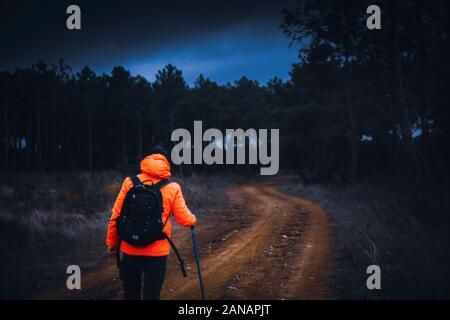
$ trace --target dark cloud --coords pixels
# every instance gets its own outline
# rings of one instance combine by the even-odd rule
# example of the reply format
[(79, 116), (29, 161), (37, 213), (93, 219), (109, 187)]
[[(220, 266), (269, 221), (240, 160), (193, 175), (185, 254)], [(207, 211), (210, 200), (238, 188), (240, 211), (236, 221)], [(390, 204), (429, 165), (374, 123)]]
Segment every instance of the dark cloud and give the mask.
[[(288, 49), (288, 41), (278, 28), (282, 18), (281, 9), (295, 7), (296, 0), (276, 1), (249, 0), (233, 1), (97, 1), (17, 1), (1, 4), (0, 39), (2, 46), (0, 53), (0, 69), (11, 69), (19, 66), (30, 65), (39, 60), (51, 63), (63, 58), (76, 68), (86, 65), (92, 66), (98, 71), (109, 71), (112, 66), (120, 64), (128, 66), (132, 71), (141, 73), (149, 78), (156, 69), (169, 62), (177, 63), (187, 76), (191, 74), (206, 73), (224, 82), (247, 73), (263, 80), (269, 76), (262, 75), (261, 69), (272, 57), (277, 60), (273, 65), (273, 76), (278, 75), (276, 66), (286, 69), (295, 57), (295, 52)], [(82, 12), (82, 30), (72, 31), (66, 29), (66, 7), (71, 4), (80, 5)]]

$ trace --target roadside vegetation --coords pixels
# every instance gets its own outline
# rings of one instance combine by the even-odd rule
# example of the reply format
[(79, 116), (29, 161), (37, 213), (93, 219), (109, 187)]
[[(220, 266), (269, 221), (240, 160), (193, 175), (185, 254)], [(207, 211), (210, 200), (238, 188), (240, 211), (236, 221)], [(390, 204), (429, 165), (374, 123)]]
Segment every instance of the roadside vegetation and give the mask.
[[(343, 184), (338, 181), (319, 184), (305, 184), (301, 178), (297, 182), (281, 187), (282, 191), (298, 196), (308, 198), (317, 203), (328, 212), (334, 236), (333, 251), (335, 263), (330, 286), (336, 298), (361, 299), (416, 299), (449, 298), (450, 286), (450, 275), (448, 271), (450, 267), (450, 240), (448, 236), (448, 224), (441, 219), (441, 223), (427, 223), (411, 214), (414, 210), (411, 203), (397, 182), (387, 179), (380, 181), (372, 180), (353, 184)], [(368, 290), (366, 286), (366, 268), (373, 264), (381, 266), (381, 290)], [(446, 216), (442, 211), (438, 216)]]
[[(2, 237), (0, 244), (0, 253), (2, 260), (0, 267), (0, 298), (24, 298), (29, 297), (47, 286), (54, 286), (56, 282), (61, 286), (65, 285), (67, 265), (78, 264), (85, 272), (91, 268), (115, 262), (107, 256), (104, 243), (110, 212), (124, 177), (120, 172), (109, 171), (92, 175), (87, 173), (43, 174), (28, 174), (2, 175), (0, 181), (0, 233)], [(227, 205), (225, 196), (216, 190), (241, 182), (244, 178), (226, 174), (215, 176), (200, 176), (194, 175), (187, 178), (175, 178), (182, 187), (187, 203), (193, 212), (201, 216), (218, 207)]]

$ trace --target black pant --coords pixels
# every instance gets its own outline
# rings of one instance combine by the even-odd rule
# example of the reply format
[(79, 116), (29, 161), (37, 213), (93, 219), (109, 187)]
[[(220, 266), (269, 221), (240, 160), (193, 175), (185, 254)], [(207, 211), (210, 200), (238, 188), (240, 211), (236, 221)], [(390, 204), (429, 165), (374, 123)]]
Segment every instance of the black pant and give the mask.
[(166, 262), (167, 256), (154, 257), (146, 256), (133, 256), (124, 254), (123, 259), (120, 265), (120, 277), (123, 282), (124, 287), (125, 299), (130, 300), (140, 300), (141, 298), (142, 275), (144, 274), (144, 281), (143, 298), (146, 300), (160, 300), (160, 293), (165, 276)]

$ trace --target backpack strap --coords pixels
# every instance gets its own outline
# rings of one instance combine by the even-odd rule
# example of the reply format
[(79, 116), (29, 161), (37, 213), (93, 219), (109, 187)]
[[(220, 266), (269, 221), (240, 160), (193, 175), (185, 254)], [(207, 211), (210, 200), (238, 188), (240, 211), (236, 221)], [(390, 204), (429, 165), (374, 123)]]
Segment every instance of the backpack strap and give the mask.
[(160, 189), (167, 185), (168, 184), (172, 183), (173, 182), (174, 182), (172, 178), (168, 178), (166, 179), (162, 179), (158, 182), (155, 184), (153, 185), (156, 187)]
[[(159, 188), (160, 189), (169, 184), (173, 182), (174, 182), (172, 178), (168, 178), (166, 179), (162, 179), (157, 183), (152, 186)], [(167, 218), (163, 225), (163, 230), (166, 225), (172, 214), (173, 213), (170, 213)]]
[(142, 183), (138, 177), (136, 176), (133, 176), (129, 177), (133, 184), (133, 186), (141, 185)]
[(185, 277), (187, 277), (186, 270), (185, 271), (184, 261), (180, 254), (179, 253), (174, 243), (170, 237), (165, 233), (163, 231), (163, 234), (168, 241), (170, 245), (174, 251), (177, 256), (178, 259), (180, 263), (180, 267), (183, 275)]

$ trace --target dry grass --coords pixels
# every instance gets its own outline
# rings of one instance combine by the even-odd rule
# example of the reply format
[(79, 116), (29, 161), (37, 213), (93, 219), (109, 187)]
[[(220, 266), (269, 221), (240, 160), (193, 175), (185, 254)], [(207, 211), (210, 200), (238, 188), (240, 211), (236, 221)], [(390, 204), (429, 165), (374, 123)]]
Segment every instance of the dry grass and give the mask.
[[(111, 262), (106, 255), (104, 242), (110, 211), (121, 186), (124, 176), (117, 172), (104, 172), (91, 175), (85, 173), (69, 174), (26, 174), (0, 177), (0, 253), (2, 260), (0, 267), (0, 298), (29, 298), (44, 287), (53, 285), (57, 282), (65, 283), (67, 265), (77, 264), (84, 270)], [(224, 197), (220, 194), (215, 192), (218, 188), (233, 184), (240, 179), (230, 175), (212, 177), (196, 176), (175, 179), (181, 186), (188, 205), (195, 214), (206, 214), (211, 209), (223, 205)]]
[[(450, 275), (448, 271), (450, 264), (450, 239), (448, 234), (417, 219), (410, 213), (410, 204), (393, 182), (363, 182), (353, 186), (339, 184), (315, 185), (306, 186), (300, 182), (285, 186), (283, 190), (296, 195), (307, 197), (317, 202), (329, 213), (335, 235), (335, 247), (336, 269), (331, 286), (337, 298), (376, 299), (450, 298)], [(380, 265), (382, 273), (382, 290), (368, 290), (366, 286), (366, 268), (372, 264)]]

